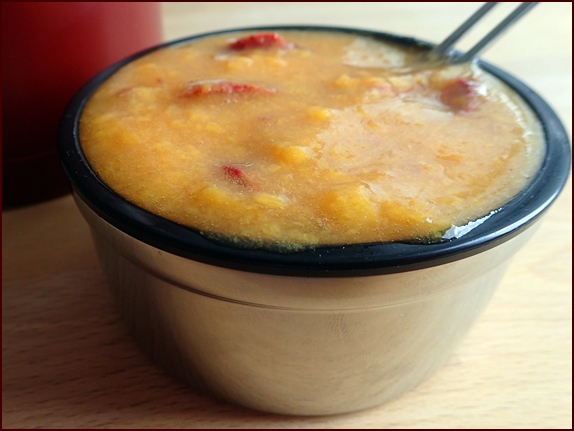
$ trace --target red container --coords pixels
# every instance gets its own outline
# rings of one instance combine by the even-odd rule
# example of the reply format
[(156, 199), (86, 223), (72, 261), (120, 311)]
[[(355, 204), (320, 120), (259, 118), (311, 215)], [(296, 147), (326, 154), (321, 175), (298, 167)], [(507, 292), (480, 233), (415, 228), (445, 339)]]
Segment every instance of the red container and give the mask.
[(98, 72), (122, 58), (163, 41), (160, 2), (2, 2), (2, 119), (2, 208), (30, 204), (64, 195), (71, 191), (57, 155), (56, 138), (59, 122), (66, 105), (79, 88)]

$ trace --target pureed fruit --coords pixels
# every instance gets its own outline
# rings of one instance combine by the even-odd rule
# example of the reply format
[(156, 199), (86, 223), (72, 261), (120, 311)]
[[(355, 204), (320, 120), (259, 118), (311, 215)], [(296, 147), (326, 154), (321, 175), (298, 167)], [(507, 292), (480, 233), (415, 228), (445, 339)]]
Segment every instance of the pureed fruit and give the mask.
[(157, 215), (198, 230), (211, 237), (239, 245), (291, 250), (309, 246), (391, 241), (439, 241), (450, 227), (463, 225), (491, 214), (524, 188), (539, 167), (544, 151), (542, 134), (533, 113), (509, 88), (473, 64), (418, 70), (407, 66), (419, 60), (421, 52), (349, 33), (289, 30), (278, 33), (232, 33), (197, 39), (189, 43), (155, 51), (121, 68), (92, 95), (83, 112), (80, 124), (80, 143), (92, 168), (108, 186), (129, 201)]

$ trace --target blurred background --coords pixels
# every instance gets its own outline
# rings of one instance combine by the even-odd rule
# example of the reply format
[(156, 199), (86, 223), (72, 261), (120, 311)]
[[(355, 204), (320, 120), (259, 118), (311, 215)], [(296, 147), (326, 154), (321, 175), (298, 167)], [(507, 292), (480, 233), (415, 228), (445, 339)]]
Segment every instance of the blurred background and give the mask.
[(2, 9), (2, 181), (2, 208), (16, 207), (44, 201), (69, 193), (70, 189), (58, 159), (56, 144), (59, 121), (67, 104), (75, 93), (93, 76), (102, 69), (137, 51), (162, 41), (162, 17), (159, 2), (124, 2), (2, 2)]

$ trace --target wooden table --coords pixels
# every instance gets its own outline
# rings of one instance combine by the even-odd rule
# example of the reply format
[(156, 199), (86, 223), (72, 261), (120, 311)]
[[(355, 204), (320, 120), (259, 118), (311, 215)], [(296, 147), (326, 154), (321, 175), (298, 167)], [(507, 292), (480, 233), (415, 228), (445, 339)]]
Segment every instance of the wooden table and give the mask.
[[(572, 428), (571, 182), (548, 213), (542, 226), (530, 243), (518, 254), (485, 314), (444, 368), (415, 390), (388, 404), (367, 411), (335, 417), (285, 417), (251, 411), (195, 394), (154, 365), (136, 346), (123, 325), (99, 269), (87, 227), (69, 196), (2, 213), (2, 336), (2, 428), (424, 428)], [(253, 25), (303, 23), (346, 25), (395, 32), (439, 42), (478, 7), (473, 3), (206, 3), (164, 3), (163, 8), (166, 41), (209, 30)], [(572, 3), (541, 3), (484, 54), (483, 58), (518, 76), (542, 94), (558, 112), (570, 133), (572, 124)]]

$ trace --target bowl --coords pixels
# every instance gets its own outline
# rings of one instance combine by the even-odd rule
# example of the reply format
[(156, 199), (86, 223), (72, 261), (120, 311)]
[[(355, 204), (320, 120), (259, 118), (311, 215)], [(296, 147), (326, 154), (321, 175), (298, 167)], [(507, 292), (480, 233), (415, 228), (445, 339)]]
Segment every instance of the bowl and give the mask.
[(59, 133), (59, 155), (73, 189), (74, 200), (89, 225), (100, 263), (126, 322), (142, 349), (167, 371), (196, 390), (239, 405), (267, 412), (295, 415), (321, 415), (346, 413), (374, 407), (399, 396), (425, 381), (444, 364), (483, 312), (516, 252), (532, 237), (544, 214), (561, 191), (569, 175), (571, 151), (568, 136), (555, 112), (538, 94), (515, 77), (487, 63), (479, 62), (480, 67), (509, 85), (531, 108), (542, 126), (546, 146), (544, 160), (531, 182), (515, 197), (462, 236), (434, 243), (390, 242), (319, 246), (288, 252), (241, 247), (215, 241), (197, 231), (151, 213), (127, 201), (102, 182), (85, 158), (79, 138), (79, 121), (87, 100), (108, 78), (125, 65), (156, 50), (227, 32), (295, 29), (343, 32), (429, 49), (430, 43), (392, 34), (357, 29), (310, 26), (235, 28), (189, 37), (140, 52), (102, 71), (78, 92), (63, 115)]

